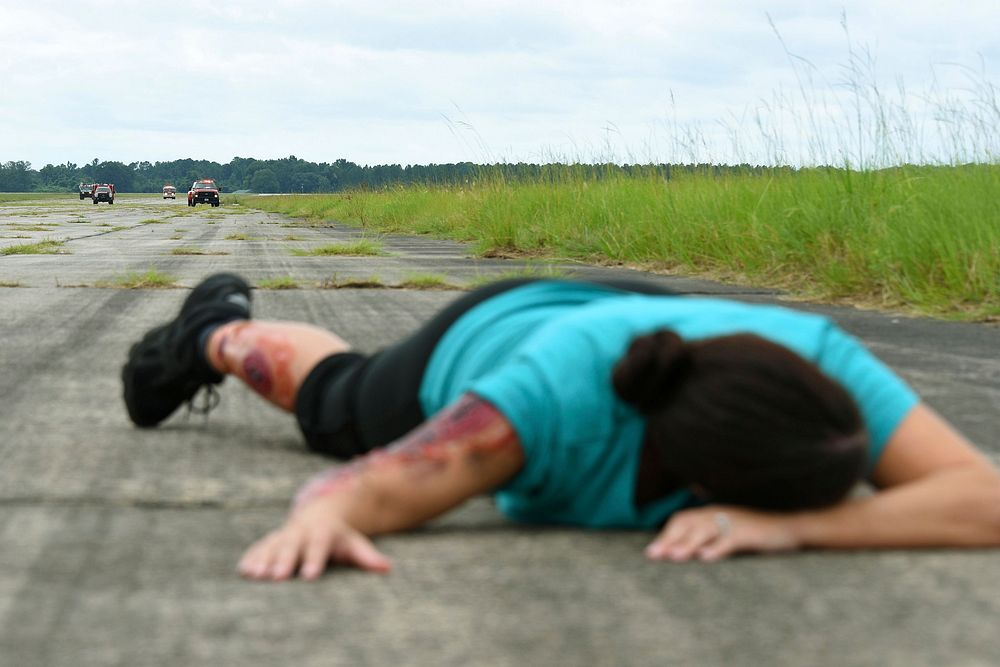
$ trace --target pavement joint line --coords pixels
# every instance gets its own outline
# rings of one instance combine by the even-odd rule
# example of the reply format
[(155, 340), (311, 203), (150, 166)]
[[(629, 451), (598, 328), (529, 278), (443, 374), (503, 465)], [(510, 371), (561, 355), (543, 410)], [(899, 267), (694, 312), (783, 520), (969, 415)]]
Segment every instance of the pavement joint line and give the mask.
[(79, 507), (130, 507), (139, 509), (162, 510), (188, 509), (192, 510), (213, 509), (239, 510), (277, 508), (284, 509), (288, 507), (287, 499), (222, 500), (214, 499), (188, 500), (179, 500), (159, 498), (114, 498), (87, 496), (61, 496), (25, 495), (0, 497), (0, 507), (52, 506)]

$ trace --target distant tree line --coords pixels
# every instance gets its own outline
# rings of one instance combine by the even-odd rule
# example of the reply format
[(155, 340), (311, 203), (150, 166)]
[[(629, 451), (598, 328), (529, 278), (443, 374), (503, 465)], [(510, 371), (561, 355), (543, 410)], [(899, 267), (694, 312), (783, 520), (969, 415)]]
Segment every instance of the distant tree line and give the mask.
[(271, 161), (237, 157), (225, 164), (202, 160), (185, 159), (151, 163), (147, 161), (128, 163), (96, 160), (80, 166), (70, 162), (60, 165), (49, 164), (36, 171), (27, 161), (9, 161), (0, 163), (0, 192), (53, 192), (76, 191), (79, 183), (114, 183), (118, 192), (159, 192), (163, 185), (171, 184), (184, 192), (195, 180), (207, 178), (215, 179), (228, 193), (241, 190), (262, 193), (306, 193), (329, 192), (361, 188), (377, 189), (396, 184), (461, 184), (492, 176), (516, 180), (555, 181), (569, 177), (602, 178), (611, 175), (646, 174), (655, 173), (667, 179), (678, 172), (740, 173), (773, 172), (776, 168), (752, 165), (668, 164), (634, 165), (600, 164), (550, 164), (508, 163), (484, 165), (469, 162), (402, 166), (398, 164), (363, 166), (341, 158), (329, 164), (309, 162), (292, 156)]

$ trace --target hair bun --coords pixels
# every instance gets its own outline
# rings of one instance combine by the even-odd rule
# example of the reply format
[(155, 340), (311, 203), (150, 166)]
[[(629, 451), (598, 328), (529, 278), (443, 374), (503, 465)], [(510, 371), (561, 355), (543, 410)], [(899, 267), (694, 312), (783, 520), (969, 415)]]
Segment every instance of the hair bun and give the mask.
[(649, 413), (664, 405), (687, 374), (692, 364), (690, 348), (674, 331), (662, 330), (633, 339), (625, 356), (615, 366), (612, 379), (614, 389), (622, 399), (633, 405), (642, 413)]

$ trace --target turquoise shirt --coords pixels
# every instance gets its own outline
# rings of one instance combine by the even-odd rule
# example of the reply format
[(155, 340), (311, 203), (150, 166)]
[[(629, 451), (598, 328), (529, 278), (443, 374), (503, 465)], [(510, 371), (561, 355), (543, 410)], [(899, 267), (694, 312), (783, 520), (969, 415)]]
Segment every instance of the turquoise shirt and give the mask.
[(499, 509), (514, 520), (539, 523), (564, 523), (596, 527), (655, 528), (672, 513), (695, 502), (686, 489), (639, 508), (634, 501), (634, 492), (646, 420), (615, 394), (611, 381), (612, 370), (634, 338), (666, 327), (687, 340), (750, 332), (785, 346), (814, 363), (844, 387), (857, 402), (870, 435), (869, 464), (874, 465), (892, 432), (919, 400), (913, 391), (859, 342), (824, 317), (773, 306), (754, 305), (709, 298), (637, 295), (588, 284), (544, 281), (510, 290), (477, 305), (457, 320), (440, 341), (431, 358), (421, 386), (420, 399), (425, 414), (432, 415), (469, 391), (493, 404), (513, 425), (525, 454), (524, 468), (495, 494)]

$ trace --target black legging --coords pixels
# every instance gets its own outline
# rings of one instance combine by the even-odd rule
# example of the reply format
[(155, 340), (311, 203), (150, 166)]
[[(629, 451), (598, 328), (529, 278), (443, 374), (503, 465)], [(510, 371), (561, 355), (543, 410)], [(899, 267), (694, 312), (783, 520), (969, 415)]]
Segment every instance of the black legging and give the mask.
[[(348, 458), (394, 441), (422, 423), (426, 418), (420, 405), (418, 393), (428, 362), (437, 344), (455, 321), (473, 307), (504, 292), (540, 280), (536, 279), (514, 279), (493, 283), (476, 289), (455, 300), (409, 337), (370, 356), (352, 352), (335, 354), (324, 359), (310, 372), (299, 391), (295, 409), (300, 427), (310, 448), (322, 454), (339, 458)], [(672, 292), (653, 284), (629, 280), (601, 280), (590, 283), (627, 292), (664, 295)]]

